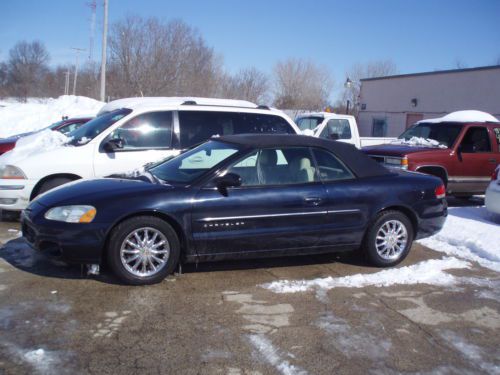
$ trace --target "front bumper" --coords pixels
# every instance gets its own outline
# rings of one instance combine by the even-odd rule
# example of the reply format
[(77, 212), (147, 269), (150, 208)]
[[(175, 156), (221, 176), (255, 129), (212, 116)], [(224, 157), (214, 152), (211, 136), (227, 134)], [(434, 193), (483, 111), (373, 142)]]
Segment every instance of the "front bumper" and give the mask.
[(0, 179), (0, 209), (4, 210), (19, 211), (23, 210), (28, 206), (33, 188), (39, 180), (24, 180)]
[(68, 263), (91, 264), (97, 264), (101, 263), (102, 254), (109, 225), (101, 223), (91, 223), (87, 224), (71, 223), (66, 223), (47, 220), (43, 217), (46, 208), (35, 202), (31, 205), (29, 210), (24, 211), (21, 219), (23, 236), (32, 248), (50, 257), (61, 260)]
[(495, 214), (500, 214), (500, 181), (492, 181), (488, 187), (485, 194), (485, 205), (487, 210)]

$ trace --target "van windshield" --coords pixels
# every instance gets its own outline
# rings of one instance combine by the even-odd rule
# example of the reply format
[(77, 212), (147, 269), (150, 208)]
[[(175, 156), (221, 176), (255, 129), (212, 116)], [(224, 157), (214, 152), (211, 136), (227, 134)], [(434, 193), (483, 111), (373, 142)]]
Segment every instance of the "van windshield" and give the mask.
[(118, 121), (132, 112), (132, 110), (124, 108), (125, 109), (120, 109), (101, 115), (86, 123), (82, 126), (67, 135), (71, 138), (70, 144), (74, 146), (81, 146), (86, 144), (116, 122)]

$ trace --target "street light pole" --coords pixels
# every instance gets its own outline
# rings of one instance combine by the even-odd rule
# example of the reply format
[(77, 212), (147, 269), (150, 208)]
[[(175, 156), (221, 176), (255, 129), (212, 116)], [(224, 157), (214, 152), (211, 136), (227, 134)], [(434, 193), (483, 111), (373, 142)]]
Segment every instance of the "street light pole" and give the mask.
[(76, 56), (75, 71), (74, 76), (73, 91), (73, 95), (76, 95), (76, 89), (78, 70), (79, 58), (79, 54), (81, 51), (85, 51), (84, 49), (76, 48), (70, 48), (76, 51)]
[(108, 16), (108, 0), (104, 0), (104, 23), (103, 27), (102, 46), (101, 72), (100, 89), (100, 100), (105, 102), (105, 94), (106, 74), (107, 40)]

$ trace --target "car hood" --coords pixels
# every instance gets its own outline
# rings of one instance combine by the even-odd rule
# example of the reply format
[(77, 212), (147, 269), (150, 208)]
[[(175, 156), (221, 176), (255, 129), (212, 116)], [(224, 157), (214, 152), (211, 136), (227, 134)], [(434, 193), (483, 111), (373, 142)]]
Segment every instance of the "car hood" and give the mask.
[(361, 151), (366, 154), (373, 155), (401, 156), (407, 155), (412, 153), (423, 152), (441, 152), (449, 149), (445, 149), (430, 147), (420, 146), (416, 146), (401, 144), (382, 144), (378, 145), (363, 147)]
[(146, 196), (160, 190), (164, 192), (166, 190), (173, 190), (173, 186), (152, 183), (143, 181), (128, 179), (102, 178), (104, 179), (85, 180), (81, 180), (60, 186), (46, 193), (39, 196), (35, 201), (43, 206), (50, 207), (75, 204), (94, 204), (101, 201), (125, 199), (129, 196), (133, 196), (142, 195)]

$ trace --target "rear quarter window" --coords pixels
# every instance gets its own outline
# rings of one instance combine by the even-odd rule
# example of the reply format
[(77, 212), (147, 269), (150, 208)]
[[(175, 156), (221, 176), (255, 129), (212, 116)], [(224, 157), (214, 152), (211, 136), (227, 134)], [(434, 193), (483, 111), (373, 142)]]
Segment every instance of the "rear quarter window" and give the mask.
[(271, 114), (233, 112), (197, 111), (179, 111), (180, 133), (180, 138), (181, 148), (187, 148), (204, 141), (213, 136), (218, 135), (220, 136), (238, 134), (263, 133), (292, 134), (296, 134), (291, 125), (283, 118), (279, 116)]
[(496, 128), (493, 128), (493, 131), (496, 139), (497, 149), (500, 153), (500, 127)]

